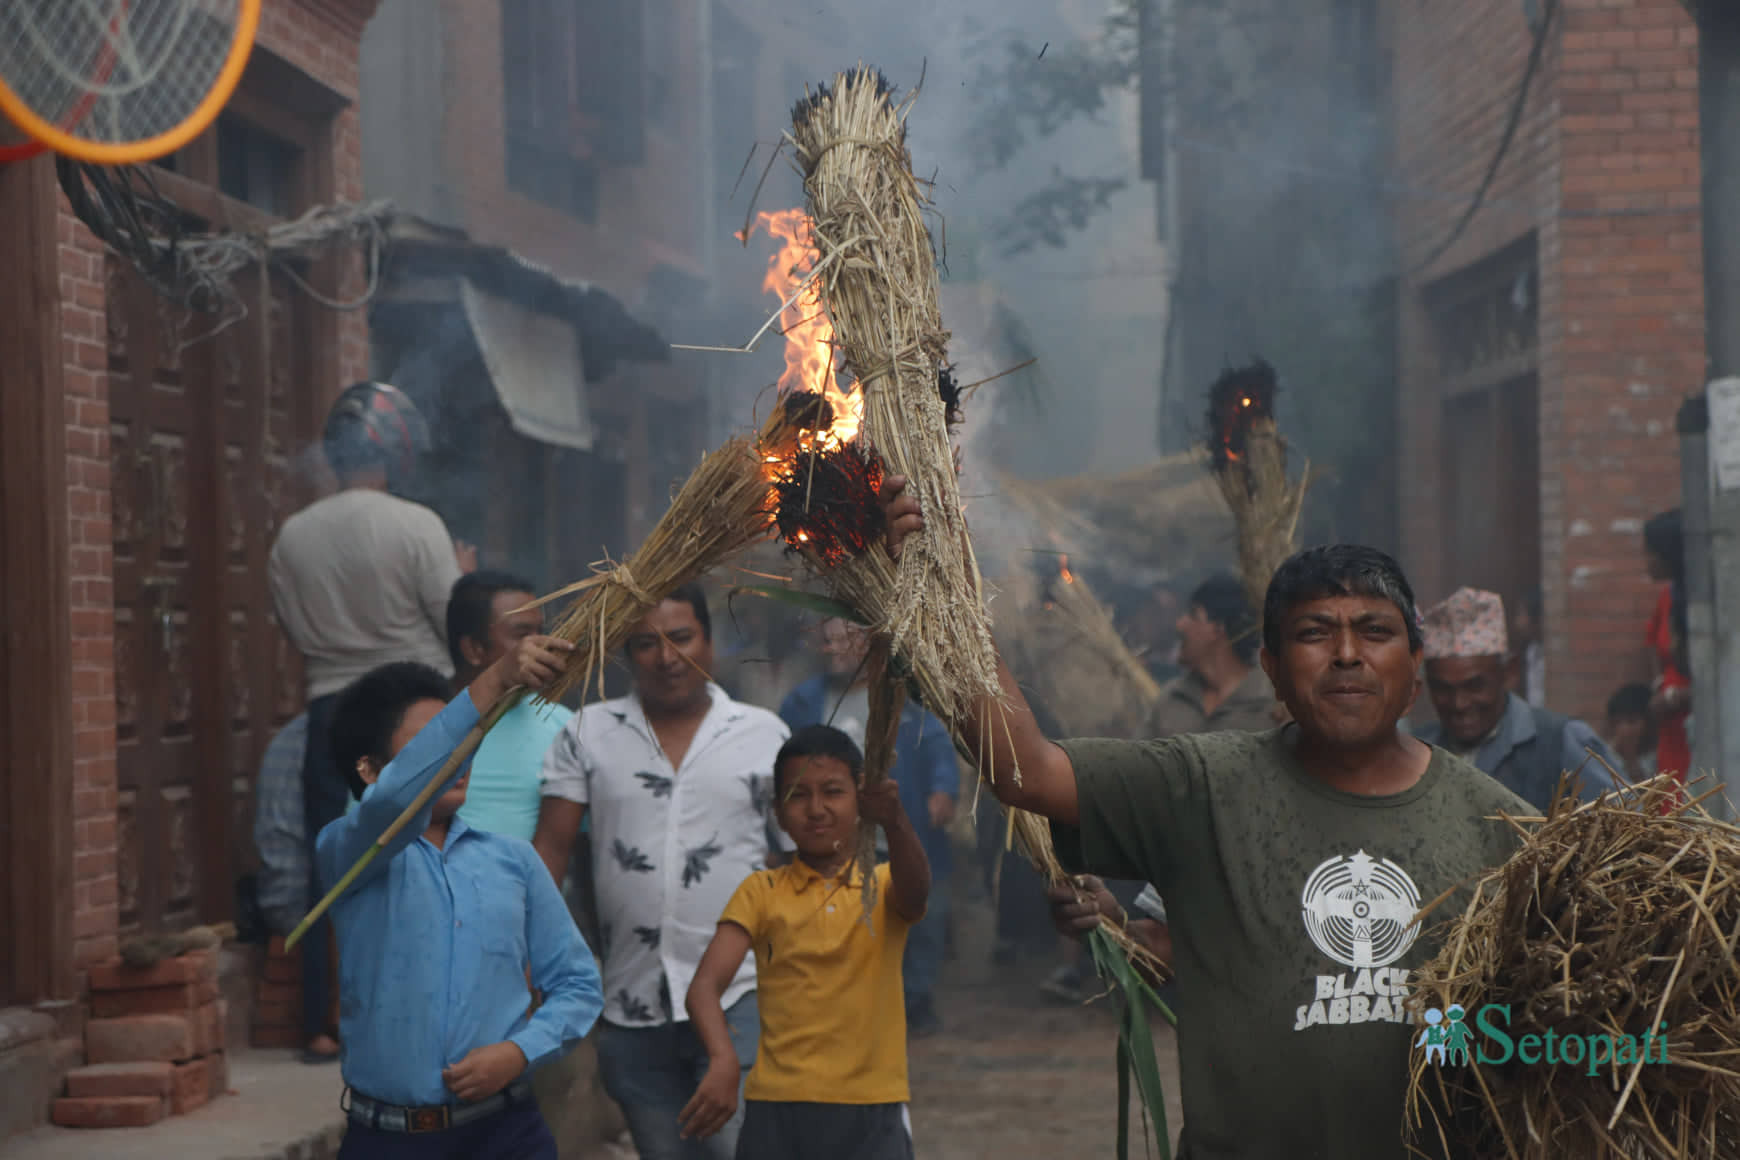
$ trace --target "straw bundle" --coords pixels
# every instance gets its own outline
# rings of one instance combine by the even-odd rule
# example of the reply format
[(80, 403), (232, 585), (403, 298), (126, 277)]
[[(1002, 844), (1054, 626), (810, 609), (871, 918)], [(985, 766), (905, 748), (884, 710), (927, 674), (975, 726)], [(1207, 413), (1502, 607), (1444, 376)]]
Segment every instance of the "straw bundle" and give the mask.
[(1237, 527), (1240, 572), (1251, 607), (1261, 613), (1269, 582), (1281, 563), (1296, 550), (1297, 527), (1311, 474), (1308, 464), (1296, 483), (1288, 479), (1286, 441), (1279, 435), (1273, 416), (1273, 397), (1279, 387), (1273, 368), (1260, 360), (1251, 366), (1225, 372), (1210, 390), (1209, 447), (1212, 471)]
[(1015, 596), (1016, 615), (999, 618), (999, 634), (1012, 665), (1024, 685), (1034, 690), (1066, 736), (1145, 736), (1161, 693), (1160, 686), (1124, 641), (1111, 616), (1081, 575), (1069, 571), (1066, 556), (1062, 570), (1044, 590), (1032, 582), (1012, 584), (1005, 594)]
[[(1417, 1053), (1409, 1099), (1409, 1120), (1417, 1145), (1451, 1154), (1526, 1160), (1721, 1157), (1740, 1155), (1740, 969), (1734, 954), (1740, 935), (1740, 831), (1692, 805), (1670, 806), (1676, 785), (1665, 775), (1577, 809), (1565, 798), (1506, 864), (1482, 878), (1435, 959), (1417, 972), (1416, 1003), (1423, 1007), (1463, 1005), (1470, 1023), (1485, 1004), (1509, 1004), (1508, 1036), (1611, 1036), (1617, 1058), (1595, 1066), (1500, 1063), (1432, 1067)], [(1653, 1061), (1665, 1050), (1658, 1039), (1646, 1061), (1626, 1058), (1624, 1036), (1643, 1049), (1651, 1032), (1665, 1036), (1667, 1064)]]
[(624, 562), (608, 566), (587, 580), (544, 598), (540, 604), (579, 591), (577, 598), (552, 634), (575, 645), (563, 674), (540, 696), (554, 703), (576, 687), (601, 676), (604, 662), (624, 644), (634, 625), (678, 587), (695, 580), (731, 556), (768, 537), (773, 527), (768, 486), (754, 442), (737, 436), (706, 456), (680, 489), (643, 544)]
[(926, 514), (928, 531), (910, 539), (896, 566), (893, 592), (874, 602), (878, 628), (890, 634), (895, 651), (910, 669), (931, 675), (930, 708), (952, 720), (978, 697), (999, 695), (994, 648), (960, 502), (941, 387), (947, 332), (941, 327), (933, 250), (922, 215), (925, 203), (903, 139), (906, 104), (894, 106), (886, 81), (875, 71), (859, 66), (795, 106), (791, 136), (804, 181), (814, 238), (821, 252), (821, 297), (832, 322), (844, 365), (857, 378), (864, 396), (863, 434), (890, 472), (904, 475)]

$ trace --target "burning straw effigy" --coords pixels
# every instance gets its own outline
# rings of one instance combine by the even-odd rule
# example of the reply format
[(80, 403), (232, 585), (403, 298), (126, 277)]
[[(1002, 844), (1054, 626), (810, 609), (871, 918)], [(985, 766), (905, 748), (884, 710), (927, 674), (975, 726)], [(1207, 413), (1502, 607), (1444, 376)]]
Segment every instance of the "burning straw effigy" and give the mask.
[(889, 473), (904, 475), (927, 516), (927, 531), (909, 540), (894, 568), (893, 585), (880, 592), (881, 576), (852, 577), (869, 599), (856, 603), (890, 639), (894, 652), (911, 671), (925, 675), (927, 703), (945, 719), (956, 720), (977, 697), (1000, 697), (991, 631), (961, 507), (943, 395), (947, 333), (941, 325), (934, 253), (923, 215), (926, 203), (906, 147), (904, 121), (911, 97), (896, 107), (887, 81), (876, 71), (861, 67), (841, 74), (796, 105), (790, 137), (804, 181), (813, 239), (819, 250), (819, 296), (830, 317), (844, 368), (856, 377), (863, 400), (863, 436)]
[(1308, 463), (1296, 482), (1288, 477), (1286, 440), (1279, 434), (1274, 417), (1274, 399), (1279, 387), (1274, 369), (1260, 359), (1250, 366), (1226, 371), (1210, 388), (1208, 447), (1211, 470), (1236, 524), (1241, 578), (1252, 609), (1261, 614), (1269, 582), (1281, 563), (1296, 550), (1297, 529), (1311, 475)]
[[(883, 639), (881, 684), (908, 681), (926, 706), (954, 726), (978, 698), (1002, 699), (994, 646), (957, 484), (948, 424), (960, 405), (960, 393), (945, 360), (934, 257), (904, 137), (905, 103), (895, 106), (888, 83), (872, 69), (845, 72), (795, 106), (792, 136), (811, 214), (798, 254), (813, 283), (786, 297), (809, 337), (839, 350), (838, 371), (857, 378), (856, 392), (838, 392), (832, 357), (781, 399), (778, 440), (763, 439), (760, 451), (772, 482), (776, 524), (788, 549), (806, 561), (836, 598)], [(898, 563), (887, 554), (878, 492), (889, 473), (905, 475), (926, 516), (926, 532), (907, 539)], [(1011, 839), (1051, 883), (1065, 880), (1044, 818), (1012, 810)], [(871, 737), (899, 712), (899, 699), (889, 698), (868, 725)], [(1151, 956), (1119, 932), (1125, 954), (1151, 962)], [(867, 781), (878, 767), (867, 753)], [(805, 359), (788, 348), (788, 365)]]
[[(1425, 1052), (1415, 1052), (1408, 1118), (1416, 1147), (1455, 1155), (1530, 1160), (1618, 1160), (1733, 1157), (1740, 1153), (1740, 892), (1740, 829), (1715, 819), (1695, 804), (1678, 805), (1675, 782), (1661, 776), (1580, 807), (1566, 793), (1509, 861), (1480, 879), (1464, 912), (1453, 920), (1437, 957), (1417, 972), (1414, 1003), (1421, 1009), (1463, 1008), (1462, 1020), (1478, 1026), (1478, 1013), (1495, 1005), (1508, 1006), (1508, 1021), (1495, 1021), (1514, 1046), (1507, 1060), (1500, 1042), (1480, 1042), (1465, 1065), (1428, 1064)], [(1539, 1056), (1545, 1043), (1577, 1040), (1579, 1058), (1552, 1066)], [(1521, 1058), (1533, 1035), (1534, 1063)]]

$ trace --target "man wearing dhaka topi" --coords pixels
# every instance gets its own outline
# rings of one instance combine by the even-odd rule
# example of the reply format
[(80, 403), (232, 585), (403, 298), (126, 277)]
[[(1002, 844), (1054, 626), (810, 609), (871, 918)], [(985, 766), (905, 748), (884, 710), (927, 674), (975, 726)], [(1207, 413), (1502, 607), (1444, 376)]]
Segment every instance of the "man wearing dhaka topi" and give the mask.
[(1588, 801), (1615, 787), (1611, 771), (1621, 764), (1589, 725), (1529, 704), (1506, 688), (1506, 669), (1509, 647), (1503, 601), (1496, 593), (1464, 587), (1424, 614), (1425, 679), (1438, 721), (1417, 731), (1418, 737), (1463, 757), (1544, 812), (1550, 807), (1563, 773), (1576, 774), (1579, 796)]
[[(1050, 818), (1058, 856), (1070, 870), (1152, 882), (1169, 904), (1178, 985), (1184, 1155), (1191, 1160), (1401, 1160), (1411, 1029), (1405, 1009), (1411, 972), (1436, 949), (1419, 908), (1447, 892), (1451, 909), (1466, 903), (1466, 884), (1515, 850), (1514, 830), (1498, 814), (1529, 815), (1532, 807), (1475, 768), (1397, 728), (1417, 696), (1422, 644), (1411, 588), (1395, 561), (1375, 549), (1341, 544), (1299, 552), (1279, 567), (1265, 594), (1260, 663), (1293, 721), (1271, 732), (1195, 734), (1153, 741), (1081, 740), (1054, 742), (1044, 737), (1006, 665), (999, 665), (1003, 700), (981, 699), (956, 726), (1003, 803)], [(924, 523), (918, 505), (897, 476), (885, 486), (890, 552)]]

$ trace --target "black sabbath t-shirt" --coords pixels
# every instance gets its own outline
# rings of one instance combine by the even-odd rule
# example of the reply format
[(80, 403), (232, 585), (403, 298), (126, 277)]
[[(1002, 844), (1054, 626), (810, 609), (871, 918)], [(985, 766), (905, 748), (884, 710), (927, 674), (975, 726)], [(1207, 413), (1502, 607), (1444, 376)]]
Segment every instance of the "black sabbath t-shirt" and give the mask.
[[(1407, 1154), (1402, 1138), (1411, 1026), (1405, 1006), (1410, 970), (1432, 956), (1432, 928), (1461, 909), (1478, 874), (1505, 861), (1518, 845), (1516, 830), (1496, 815), (1533, 816), (1536, 810), (1472, 766), (1436, 748), (1420, 781), (1400, 794), (1366, 797), (1337, 791), (1308, 776), (1292, 753), (1292, 728), (1263, 733), (1213, 733), (1150, 742), (1082, 740), (1061, 743), (1077, 772), (1080, 827), (1052, 826), (1063, 865), (1111, 877), (1148, 879), (1166, 899), (1175, 950), (1185, 1143), (1191, 1160), (1397, 1160)], [(1457, 893), (1420, 925), (1414, 921), (1419, 909), (1455, 887)]]

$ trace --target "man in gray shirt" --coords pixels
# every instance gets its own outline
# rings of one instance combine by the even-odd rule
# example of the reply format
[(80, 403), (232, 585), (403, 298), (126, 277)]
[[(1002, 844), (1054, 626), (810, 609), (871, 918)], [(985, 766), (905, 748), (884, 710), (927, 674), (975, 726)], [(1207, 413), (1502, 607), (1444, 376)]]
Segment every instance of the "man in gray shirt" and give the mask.
[[(329, 414), (323, 436), (323, 451), (338, 480), (339, 490), (293, 515), (284, 524), (270, 554), (268, 572), (277, 619), (304, 660), (307, 703), (307, 739), (302, 770), (305, 840), (311, 845), (325, 825), (343, 815), (351, 795), (342, 772), (332, 767), (327, 730), (335, 697), (351, 682), (384, 663), (417, 660), (451, 676), (444, 626), (448, 595), (462, 572), (475, 569), (475, 550), (453, 542), (439, 514), (393, 494), (409, 487), (429, 438), (417, 409), (403, 393), (388, 384), (364, 382), (345, 389)], [(303, 996), (307, 1062), (338, 1059), (330, 1002), (335, 986), (329, 922), (321, 921), (304, 941)]]

